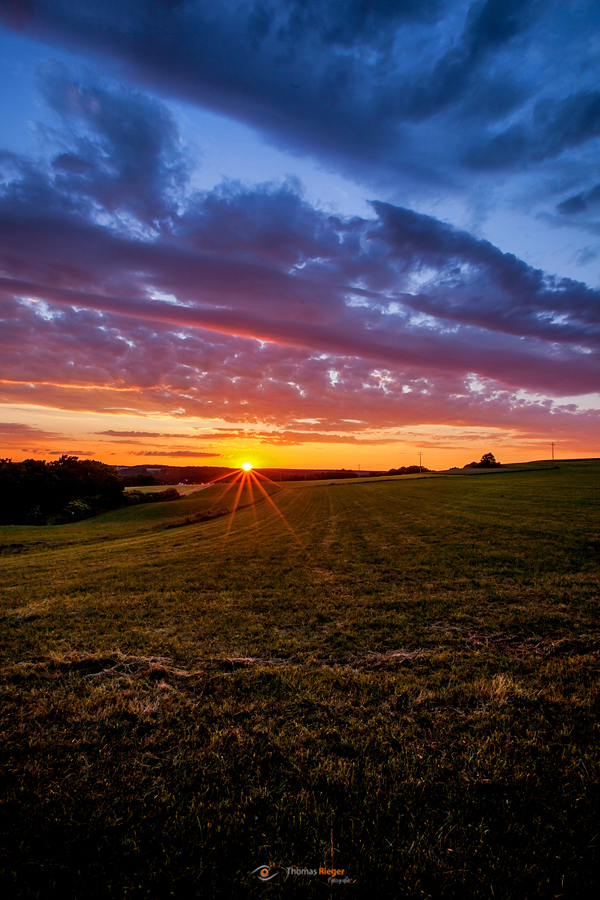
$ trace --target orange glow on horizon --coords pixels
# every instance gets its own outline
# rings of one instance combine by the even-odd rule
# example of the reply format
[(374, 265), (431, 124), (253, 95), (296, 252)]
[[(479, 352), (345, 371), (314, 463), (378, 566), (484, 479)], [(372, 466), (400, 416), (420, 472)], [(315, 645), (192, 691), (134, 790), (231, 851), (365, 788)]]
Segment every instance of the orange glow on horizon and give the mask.
[[(154, 397), (143, 398), (144, 412), (134, 389), (87, 386), (65, 395), (63, 388), (54, 387), (48, 395), (46, 383), (28, 384), (26, 391), (13, 396), (11, 392), (16, 380), (1, 378), (3, 398), (0, 428), (0, 458), (50, 460), (63, 454), (93, 459), (115, 466), (219, 467), (223, 475), (207, 473), (202, 480), (231, 481), (232, 471), (255, 472), (264, 485), (264, 469), (386, 471), (402, 466), (417, 465), (422, 451), (422, 464), (434, 471), (463, 466), (491, 451), (501, 464), (551, 459), (551, 440), (555, 445), (555, 459), (596, 458), (596, 410), (583, 410), (579, 426), (575, 416), (569, 431), (557, 429), (545, 436), (543, 428), (536, 425), (531, 434), (503, 426), (419, 425), (405, 435), (387, 426), (375, 432), (339, 434), (335, 442), (326, 440), (330, 427), (323, 421), (323, 436), (307, 428), (284, 440), (287, 431), (268, 431), (262, 422), (248, 426), (219, 419), (176, 418), (156, 410)], [(90, 398), (103, 407), (101, 413), (87, 409)], [(284, 470), (274, 478), (287, 477)]]

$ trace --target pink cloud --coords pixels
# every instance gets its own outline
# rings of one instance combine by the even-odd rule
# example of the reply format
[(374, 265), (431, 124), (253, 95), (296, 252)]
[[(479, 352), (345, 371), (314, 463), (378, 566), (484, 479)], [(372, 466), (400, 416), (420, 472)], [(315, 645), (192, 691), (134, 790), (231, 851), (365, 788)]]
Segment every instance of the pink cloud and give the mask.
[(192, 450), (174, 450), (172, 451), (168, 450), (154, 451), (138, 451), (134, 452), (134, 455), (144, 457), (187, 458), (210, 458), (219, 457), (220, 453), (200, 452)]
[(61, 438), (65, 436), (58, 433), (46, 431), (30, 425), (22, 423), (0, 423), (0, 439), (13, 439), (20, 442), (24, 439), (33, 439), (37, 440), (42, 439)]

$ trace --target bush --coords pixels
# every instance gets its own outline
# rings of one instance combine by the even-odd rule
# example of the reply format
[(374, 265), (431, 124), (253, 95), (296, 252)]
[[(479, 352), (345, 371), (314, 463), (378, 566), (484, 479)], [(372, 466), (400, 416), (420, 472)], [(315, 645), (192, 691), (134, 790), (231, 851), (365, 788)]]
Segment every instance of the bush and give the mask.
[(140, 491), (130, 491), (125, 496), (125, 502), (129, 505), (135, 505), (139, 504), (175, 500), (182, 498), (176, 488), (169, 488), (163, 491), (145, 493)]
[(94, 511), (91, 505), (82, 500), (76, 500), (69, 502), (63, 511), (63, 516), (65, 521), (79, 521), (93, 515)]

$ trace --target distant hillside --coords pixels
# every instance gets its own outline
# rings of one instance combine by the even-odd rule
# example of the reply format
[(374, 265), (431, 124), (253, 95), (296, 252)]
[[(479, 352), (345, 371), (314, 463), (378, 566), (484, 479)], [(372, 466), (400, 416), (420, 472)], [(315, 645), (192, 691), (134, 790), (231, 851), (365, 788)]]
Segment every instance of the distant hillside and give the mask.
[[(116, 467), (125, 485), (174, 484), (205, 484), (217, 479), (228, 480), (227, 476), (235, 477), (239, 471), (239, 468), (213, 466), (177, 466), (149, 464), (151, 465), (122, 466)], [(311, 480), (317, 478), (339, 478), (386, 474), (386, 472), (357, 471), (344, 469), (317, 468), (309, 469), (287, 468), (259, 468), (259, 472), (274, 481), (303, 480)], [(391, 470), (394, 475), (400, 470)]]

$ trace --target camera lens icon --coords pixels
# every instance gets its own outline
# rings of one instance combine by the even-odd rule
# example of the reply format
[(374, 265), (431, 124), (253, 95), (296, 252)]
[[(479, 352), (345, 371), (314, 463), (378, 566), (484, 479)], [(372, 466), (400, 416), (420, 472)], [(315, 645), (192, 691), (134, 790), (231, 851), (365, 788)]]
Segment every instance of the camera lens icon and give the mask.
[(261, 865), (254, 870), (249, 874), (255, 874), (262, 882), (268, 881), (276, 877), (278, 873), (277, 869), (275, 867), (267, 865)]

